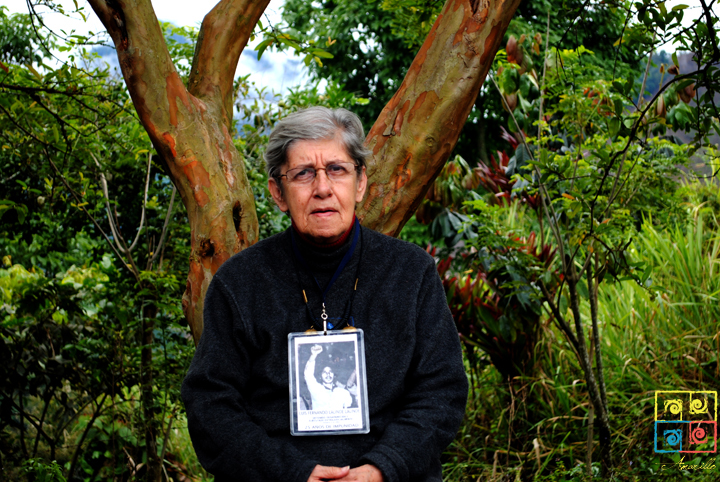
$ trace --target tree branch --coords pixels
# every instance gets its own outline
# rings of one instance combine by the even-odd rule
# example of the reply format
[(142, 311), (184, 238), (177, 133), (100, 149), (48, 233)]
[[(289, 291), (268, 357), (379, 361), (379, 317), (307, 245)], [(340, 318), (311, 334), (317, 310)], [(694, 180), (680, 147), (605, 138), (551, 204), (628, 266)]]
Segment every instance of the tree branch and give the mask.
[(579, 361), (586, 377), (586, 381), (591, 401), (594, 405), (602, 425), (608, 428), (608, 414), (605, 405), (602, 401), (597, 381), (592, 368), (592, 364), (588, 350), (581, 317), (579, 305), (579, 295), (577, 291), (577, 281), (579, 278), (575, 269), (574, 263), (568, 263), (572, 272), (568, 278), (568, 287), (570, 298), (570, 307), (573, 315), (580, 356)]
[(103, 237), (110, 246), (116, 255), (118, 259), (133, 275), (138, 282), (140, 281), (137, 270), (132, 262), (132, 258), (128, 255), (132, 265), (128, 266), (124, 261), (122, 256), (115, 247), (106, 234), (102, 229), (96, 220), (84, 207), (81, 199), (71, 187), (61, 172), (52, 160), (48, 157), (49, 162), (61, 181), (70, 192), (75, 199), (78, 207), (85, 213), (95, 226), (99, 230)]
[(96, 408), (91, 418), (88, 422), (84, 430), (73, 454), (68, 472), (68, 480), (72, 480), (78, 459), (79, 454), (82, 446), (87, 436), (95, 421), (102, 412), (102, 407), (107, 397), (107, 393), (105, 393), (102, 398), (100, 402), (96, 404)]
[(178, 117), (185, 117), (185, 112), (179, 112), (181, 105), (188, 111), (193, 111), (190, 100), (170, 57), (162, 32), (150, 0), (87, 0), (107, 30), (113, 40), (124, 79), (141, 122), (146, 129), (158, 152), (170, 152), (175, 145), (164, 134), (175, 130), (179, 124)]
[[(556, 223), (559, 217), (556, 213), (546, 186), (542, 182), (542, 176), (538, 166), (533, 163), (538, 180), (538, 194), (540, 197), (543, 210), (548, 217), (548, 221), (552, 232), (557, 244), (563, 269), (563, 272), (567, 272), (567, 267), (563, 239), (558, 227)], [(520, 135), (522, 141), (525, 149), (533, 162), (535, 161), (534, 156), (527, 142), (524, 132), (520, 127), (514, 115), (494, 78), (491, 75), (491, 81), (497, 90), (502, 102), (508, 110), (513, 121)], [(545, 200), (547, 197), (547, 206)]]
[(150, 270), (162, 249), (166, 239), (167, 229), (170, 221), (176, 194), (177, 190), (174, 186), (173, 189), (162, 231), (160, 239), (154, 253), (148, 262), (147, 266), (147, 270)]
[(111, 232), (116, 245), (119, 251), (124, 252), (125, 248), (120, 243), (120, 236), (115, 221), (115, 217), (109, 203), (110, 201), (106, 177), (102, 171), (100, 163), (92, 152), (89, 153), (93, 159), (99, 170), (101, 190), (105, 199), (106, 211)]
[(141, 213), (141, 218), (139, 227), (135, 238), (128, 249), (128, 252), (131, 252), (135, 247), (140, 237), (145, 220), (147, 200), (150, 178), (151, 170), (152, 152), (149, 152), (147, 165), (146, 180), (143, 199), (143, 203)]
[(366, 225), (386, 234), (397, 235), (411, 216), (443, 167), (451, 153), (488, 72), (507, 27), (519, 4), (519, 0), (448, 0), (409, 69), (399, 89), (385, 107), (367, 136), (366, 145), (374, 152), (367, 169), (369, 180), (366, 199), (358, 208), (358, 216)]
[[(650, 68), (652, 61), (652, 57), (655, 51), (654, 47), (650, 51), (647, 62), (642, 82), (638, 99), (637, 103), (638, 107), (642, 107), (642, 102), (644, 99), (644, 95)], [(653, 34), (653, 45), (654, 45), (657, 33), (655, 31)], [(598, 105), (599, 108), (599, 102)]]
[(712, 45), (713, 51), (712, 58), (717, 60), (720, 56), (720, 49), (718, 46), (716, 35), (714, 35), (713, 28), (714, 22), (711, 13), (712, 12), (711, 8), (714, 1), (710, 3), (710, 7), (706, 4), (705, 0), (700, 0), (708, 29), (711, 32), (708, 36)]
[[(140, 120), (148, 134), (159, 156), (163, 160), (187, 210), (191, 233), (190, 270), (182, 307), (197, 342), (202, 331), (202, 312), (204, 295), (212, 277), (222, 263), (234, 254), (257, 241), (258, 226), (253, 195), (245, 171), (245, 164), (233, 144), (230, 122), (218, 82), (231, 82), (237, 61), (231, 67), (227, 61), (229, 51), (239, 55), (257, 17), (261, 14), (265, 0), (258, 5), (250, 5), (250, 1), (223, 1), (206, 22), (194, 69), (217, 69), (206, 80), (210, 84), (199, 83), (193, 91), (202, 96), (203, 100), (188, 92), (172, 62), (150, 0), (88, 0), (110, 34), (116, 47), (121, 70)], [(226, 27), (235, 33), (226, 39), (222, 30)], [(208, 90), (199, 89), (200, 85), (215, 86)], [(209, 63), (199, 65), (200, 60)]]
[(579, 357), (579, 348), (577, 339), (559, 310), (557, 306), (554, 302), (553, 297), (550, 293), (542, 280), (540, 280), (539, 285), (547, 303), (553, 315), (559, 326), (575, 350), (578, 357)]
[(199, 34), (188, 85), (189, 92), (194, 96), (206, 102), (210, 100), (222, 106), (225, 124), (229, 129), (233, 116), (233, 99), (234, 95), (233, 82), (239, 58), (257, 22), (267, 7), (269, 0), (221, 0), (204, 18)]
[(80, 99), (81, 96), (91, 97), (103, 102), (113, 103), (120, 111), (126, 110), (123, 106), (118, 104), (107, 96), (87, 93), (83, 89), (75, 90), (62, 90), (47, 86), (39, 87), (31, 87), (4, 83), (0, 81), (0, 88), (24, 93), (28, 95), (39, 94), (51, 94), (64, 96), (78, 103), (84, 108), (99, 115), (105, 115), (95, 108)]
[[(24, 411), (23, 403), (17, 404), (14, 402), (10, 402), (18, 411), (20, 415), (32, 425), (35, 429), (38, 437), (42, 435), (50, 445), (55, 441), (42, 429), (42, 423), (35, 422), (32, 415)], [(37, 449), (37, 443), (35, 447)], [(23, 423), (21, 419), (21, 424)], [(33, 453), (34, 458), (35, 453)]]
[[(44, 404), (41, 416), (38, 422), (37, 428), (37, 432), (33, 449), (32, 457), (34, 458), (36, 456), (39, 444), (41, 434), (48, 437), (42, 429), (49, 406), (53, 395), (52, 393), (48, 397), (48, 393), (51, 387), (52, 386), (47, 386), (45, 390), (45, 394), (43, 398)], [(52, 445), (52, 439), (47, 438), (50, 442)]]
[[(602, 349), (598, 321), (598, 299), (599, 281), (594, 276), (598, 273), (593, 271), (592, 263), (587, 264), (587, 274), (592, 330), (592, 337), (595, 348), (595, 357), (598, 385), (601, 400), (605, 407), (606, 412), (608, 410), (606, 388), (604, 376), (604, 371), (602, 357)], [(588, 253), (588, 260), (593, 256)], [(595, 252), (596, 263), (598, 258)]]
[(568, 279), (568, 286), (570, 297), (570, 305), (575, 321), (575, 329), (580, 350), (580, 356), (579, 361), (585, 375), (589, 397), (598, 417), (600, 437), (601, 454), (601, 458), (603, 462), (603, 470), (608, 471), (612, 466), (612, 455), (610, 451), (610, 432), (608, 411), (602, 400), (598, 383), (592, 368), (592, 364), (588, 351), (581, 319), (579, 305), (579, 296), (576, 285), (578, 278), (574, 263), (568, 263), (572, 272)]

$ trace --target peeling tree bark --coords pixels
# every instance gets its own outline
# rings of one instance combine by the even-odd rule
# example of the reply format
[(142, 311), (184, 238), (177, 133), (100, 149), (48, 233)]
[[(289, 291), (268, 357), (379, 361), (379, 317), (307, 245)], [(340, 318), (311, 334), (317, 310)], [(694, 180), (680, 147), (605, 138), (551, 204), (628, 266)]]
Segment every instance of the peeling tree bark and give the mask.
[[(88, 0), (115, 42), (122, 72), (140, 119), (182, 197), (191, 225), (191, 253), (189, 275), (182, 306), (197, 343), (203, 330), (202, 311), (204, 296), (213, 274), (229, 257), (257, 241), (258, 228), (254, 202), (241, 158), (232, 143), (231, 132), (234, 73), (241, 53), (253, 29), (270, 0), (221, 0), (203, 21), (187, 88), (183, 85), (171, 60), (150, 0)], [(396, 236), (419, 204), (451, 153), (492, 62), (497, 49), (520, 0), (448, 0), (397, 92), (387, 105), (369, 133), (366, 142), (374, 154), (368, 164), (369, 186), (367, 198), (357, 210), (365, 226)]]
[(416, 209), (452, 152), (494, 58), (503, 36), (521, 0), (448, 0), (409, 69), (401, 86), (384, 109), (368, 134), (366, 145), (373, 150), (373, 157), (368, 166), (368, 194), (358, 211), (358, 216), (365, 225), (386, 234), (396, 236)]
[(202, 25), (193, 65), (189, 89), (184, 86), (171, 60), (150, 0), (90, 0), (90, 4), (110, 34), (115, 44), (122, 72), (141, 122), (147, 131), (155, 148), (165, 163), (186, 207), (191, 228), (191, 247), (190, 266), (183, 307), (195, 340), (199, 340), (203, 328), (202, 315), (203, 299), (211, 278), (222, 263), (234, 254), (256, 242), (258, 237), (257, 217), (243, 162), (233, 144), (231, 136), (232, 100), (232, 82), (239, 57), (256, 23), (269, 1), (223, 0), (207, 15)]

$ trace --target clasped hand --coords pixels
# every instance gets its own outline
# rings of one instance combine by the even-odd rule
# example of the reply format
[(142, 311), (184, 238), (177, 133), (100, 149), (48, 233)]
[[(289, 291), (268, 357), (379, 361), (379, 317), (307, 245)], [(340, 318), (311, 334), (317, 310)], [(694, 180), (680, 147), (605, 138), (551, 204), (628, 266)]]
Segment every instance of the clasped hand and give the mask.
[(336, 482), (383, 482), (382, 472), (374, 466), (368, 464), (352, 469), (348, 467), (333, 467), (317, 465), (311, 474), (307, 482), (335, 481)]

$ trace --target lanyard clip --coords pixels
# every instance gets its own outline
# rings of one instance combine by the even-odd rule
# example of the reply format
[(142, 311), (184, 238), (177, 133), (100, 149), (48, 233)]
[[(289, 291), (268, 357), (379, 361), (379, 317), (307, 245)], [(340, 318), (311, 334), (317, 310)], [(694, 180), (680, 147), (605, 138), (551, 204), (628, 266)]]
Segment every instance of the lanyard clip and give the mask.
[(325, 305), (325, 304), (323, 301), (322, 307), (323, 311), (322, 312), (321, 317), (323, 321), (324, 335), (327, 335), (327, 322), (328, 316), (326, 312)]

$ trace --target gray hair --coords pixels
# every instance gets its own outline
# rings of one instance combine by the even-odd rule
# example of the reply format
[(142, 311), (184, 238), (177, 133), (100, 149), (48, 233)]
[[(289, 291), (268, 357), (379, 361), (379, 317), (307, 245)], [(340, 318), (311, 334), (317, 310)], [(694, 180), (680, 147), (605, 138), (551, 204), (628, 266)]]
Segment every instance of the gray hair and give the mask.
[(264, 156), (266, 164), (266, 170), (269, 176), (279, 180), (281, 167), (287, 162), (287, 152), (296, 141), (305, 140), (318, 140), (333, 139), (339, 132), (341, 142), (347, 153), (354, 160), (358, 173), (366, 164), (366, 159), (372, 152), (364, 146), (364, 132), (361, 121), (357, 115), (343, 108), (331, 109), (325, 107), (315, 106), (298, 111), (289, 115), (277, 123), (270, 136)]

